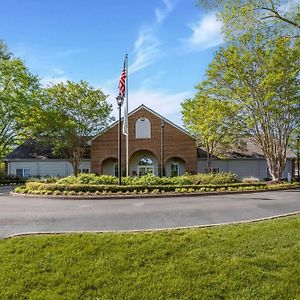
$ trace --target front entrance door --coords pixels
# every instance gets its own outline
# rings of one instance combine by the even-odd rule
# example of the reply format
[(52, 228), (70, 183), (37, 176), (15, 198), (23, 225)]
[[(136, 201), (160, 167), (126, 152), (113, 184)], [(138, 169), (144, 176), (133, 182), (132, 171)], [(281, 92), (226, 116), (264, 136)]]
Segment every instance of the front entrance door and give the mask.
[(154, 174), (154, 167), (152, 166), (138, 166), (138, 176), (143, 176), (149, 174)]

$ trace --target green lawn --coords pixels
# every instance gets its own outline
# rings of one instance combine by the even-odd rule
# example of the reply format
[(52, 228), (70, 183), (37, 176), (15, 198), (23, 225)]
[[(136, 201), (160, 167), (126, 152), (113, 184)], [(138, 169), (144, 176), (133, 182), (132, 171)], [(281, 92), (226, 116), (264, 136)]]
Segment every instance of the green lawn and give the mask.
[(300, 299), (300, 215), (274, 220), (250, 224), (234, 225), (203, 229), (197, 229), (144, 233), (116, 233), (31, 236), (0, 241), (0, 299)]

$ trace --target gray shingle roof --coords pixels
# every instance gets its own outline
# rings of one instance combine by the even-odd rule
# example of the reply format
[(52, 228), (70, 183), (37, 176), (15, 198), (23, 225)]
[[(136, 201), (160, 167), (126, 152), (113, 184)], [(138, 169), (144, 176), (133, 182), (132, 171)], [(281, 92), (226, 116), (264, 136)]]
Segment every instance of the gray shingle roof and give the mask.
[[(53, 152), (53, 146), (50, 145), (42, 142), (39, 142), (35, 140), (27, 140), (26, 142), (16, 148), (10, 153), (5, 157), (5, 160), (21, 159), (64, 159), (64, 157), (63, 156)], [(89, 148), (88, 148), (84, 156), (84, 158), (90, 158), (90, 152)]]
[[(262, 151), (259, 145), (255, 142), (253, 138), (245, 138), (241, 140), (241, 146), (239, 147), (233, 147), (226, 152), (225, 157), (228, 159), (251, 158), (264, 158), (263, 152)], [(204, 148), (200, 147), (198, 149), (197, 155), (198, 153), (198, 158), (206, 158), (206, 152)], [(289, 149), (287, 149), (287, 158), (296, 158), (296, 155)]]

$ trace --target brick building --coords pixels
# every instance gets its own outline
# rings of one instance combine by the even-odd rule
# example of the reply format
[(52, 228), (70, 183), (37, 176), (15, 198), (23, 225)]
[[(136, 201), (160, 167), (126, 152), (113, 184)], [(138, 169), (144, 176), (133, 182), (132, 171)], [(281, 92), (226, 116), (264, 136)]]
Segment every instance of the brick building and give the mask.
[[(129, 114), (129, 176), (139, 176), (151, 173), (156, 175), (171, 176), (182, 175), (186, 172), (195, 173), (207, 173), (207, 154), (204, 148), (197, 148), (196, 139), (183, 129), (174, 124), (146, 106), (142, 105)], [(20, 177), (43, 176), (67, 176), (73, 173), (71, 164), (63, 157), (55, 156), (50, 145), (41, 144), (33, 140), (29, 140), (9, 153), (4, 160), (7, 174)], [(221, 159), (215, 156), (212, 160), (212, 172), (232, 172), (237, 174), (240, 179), (253, 176), (263, 180), (270, 177), (269, 169), (261, 148), (255, 142), (251, 137), (243, 140), (244, 147), (237, 149), (228, 149), (226, 158)], [(117, 121), (90, 140), (90, 149), (80, 163), (79, 171), (83, 173), (92, 173), (118, 176), (118, 166), (117, 162), (118, 152), (118, 123)], [(296, 156), (287, 148), (287, 159), (282, 178), (287, 178), (289, 173), (293, 175)], [(122, 174), (125, 175), (126, 158), (125, 137), (122, 133)]]
[[(195, 138), (184, 130), (158, 114), (144, 105), (142, 105), (129, 114), (128, 118), (129, 146), (129, 175), (135, 175), (139, 176), (148, 173), (152, 173), (156, 175), (164, 175), (169, 176), (182, 175), (186, 172), (196, 173), (197, 169), (197, 150)], [(91, 173), (100, 174), (117, 175), (117, 167), (118, 143), (117, 139), (118, 133), (118, 122), (116, 122), (100, 133), (91, 140)], [(124, 174), (126, 166), (125, 141), (126, 137), (122, 133), (122, 173)]]

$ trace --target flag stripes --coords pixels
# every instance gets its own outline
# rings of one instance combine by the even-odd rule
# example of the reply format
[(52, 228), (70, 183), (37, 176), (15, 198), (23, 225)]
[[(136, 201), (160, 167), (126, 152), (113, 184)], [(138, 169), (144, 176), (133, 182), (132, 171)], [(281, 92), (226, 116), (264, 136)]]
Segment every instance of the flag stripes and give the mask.
[(119, 84), (118, 89), (119, 87), (119, 95), (123, 97), (125, 96), (126, 84), (125, 86), (126, 78), (126, 74), (125, 61), (124, 63), (124, 67), (121, 73)]

